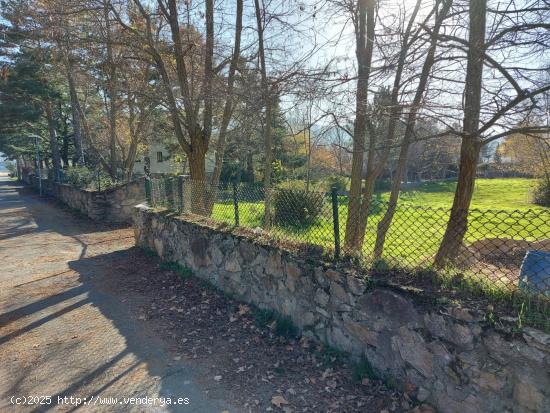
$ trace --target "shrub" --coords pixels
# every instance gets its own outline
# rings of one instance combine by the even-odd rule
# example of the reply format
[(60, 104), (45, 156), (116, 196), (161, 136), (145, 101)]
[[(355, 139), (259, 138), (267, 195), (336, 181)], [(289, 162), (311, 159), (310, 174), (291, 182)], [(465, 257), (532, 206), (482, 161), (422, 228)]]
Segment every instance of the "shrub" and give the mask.
[(98, 173), (97, 171), (84, 166), (73, 166), (64, 171), (63, 176), (63, 182), (75, 187), (83, 189), (96, 190), (100, 189), (105, 190), (115, 186), (115, 183), (109, 176), (102, 172)]
[(315, 223), (322, 211), (324, 201), (324, 197), (321, 193), (295, 189), (280, 189), (275, 192), (273, 197), (274, 217), (275, 223), (284, 226), (291, 226), (300, 227), (309, 226)]
[(183, 266), (176, 262), (162, 262), (160, 265), (160, 269), (166, 271), (171, 271), (180, 276), (183, 278), (187, 278), (192, 276), (192, 271), (190, 268)]
[(538, 183), (534, 190), (533, 195), (533, 203), (541, 206), (550, 207), (550, 180), (546, 179), (541, 179)]
[(373, 380), (379, 379), (379, 374), (367, 358), (363, 356), (353, 367), (352, 374), (354, 380), (360, 381), (366, 378)]
[(331, 176), (326, 180), (327, 184), (327, 189), (329, 192), (332, 188), (336, 188), (336, 189), (339, 193), (344, 192), (346, 192), (348, 187), (348, 182), (347, 178), (340, 176)]
[(270, 309), (265, 309), (253, 308), (252, 312), (253, 318), (254, 316), (256, 326), (263, 328), (272, 326), (276, 335), (289, 338), (297, 338), (300, 336), (300, 332), (296, 325), (292, 321), (289, 317), (281, 315)]
[(11, 176), (13, 177), (17, 175), (17, 168), (15, 163), (5, 159), (4, 164), (10, 175)]

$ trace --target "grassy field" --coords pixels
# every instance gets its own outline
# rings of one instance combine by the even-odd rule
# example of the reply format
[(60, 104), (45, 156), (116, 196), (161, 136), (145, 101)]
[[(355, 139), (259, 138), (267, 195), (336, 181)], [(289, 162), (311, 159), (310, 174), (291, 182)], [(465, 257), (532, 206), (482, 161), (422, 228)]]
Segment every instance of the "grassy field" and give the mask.
[[(512, 209), (547, 209), (533, 204), (531, 200), (532, 196), (531, 193), (536, 183), (536, 179), (516, 178), (508, 178), (504, 179), (477, 179), (472, 204), (472, 208), (497, 210), (503, 209), (507, 210)], [(400, 198), (402, 202), (412, 203), (417, 205), (449, 208), (451, 206), (454, 192), (456, 187), (456, 182), (452, 181), (444, 181), (442, 182), (430, 182), (424, 183), (415, 188), (403, 191)], [(389, 192), (384, 192), (378, 195), (384, 200), (388, 200)]]
[[(530, 193), (535, 181), (530, 179), (478, 179), (472, 207), (477, 209), (470, 214), (469, 227), (466, 237), (466, 244), (488, 238), (503, 238), (524, 239), (533, 241), (550, 238), (550, 209), (530, 204)], [(454, 182), (424, 183), (416, 188), (404, 191), (390, 230), (387, 235), (384, 259), (389, 262), (412, 268), (427, 264), (436, 252), (444, 233), (455, 186)], [(271, 231), (277, 235), (318, 245), (331, 249), (334, 243), (332, 215), (328, 198), (322, 215), (315, 224), (305, 228), (286, 228), (275, 225)], [(376, 226), (383, 216), (388, 193), (377, 193), (377, 204), (371, 213), (367, 229), (363, 251), (366, 258), (371, 254), (376, 237)], [(261, 227), (263, 212), (263, 202), (239, 202), (240, 225), (250, 227)], [(213, 218), (230, 224), (234, 224), (234, 211), (232, 203), (220, 203), (215, 205)], [(341, 237), (343, 236), (347, 219), (347, 207), (343, 198), (339, 210)]]

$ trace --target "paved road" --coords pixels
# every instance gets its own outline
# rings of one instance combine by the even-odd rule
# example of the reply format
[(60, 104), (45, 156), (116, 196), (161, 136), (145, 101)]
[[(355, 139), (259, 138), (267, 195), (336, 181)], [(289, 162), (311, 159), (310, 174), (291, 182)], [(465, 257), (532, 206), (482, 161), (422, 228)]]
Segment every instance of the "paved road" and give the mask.
[[(101, 285), (109, 282), (116, 270), (112, 263), (101, 258), (119, 250), (128, 249), (134, 244), (131, 230), (107, 228), (79, 218), (4, 177), (0, 181), (0, 411), (67, 411), (206, 412), (239, 411), (222, 400), (215, 399), (200, 380), (201, 372), (182, 361), (175, 359), (158, 336), (147, 329), (129, 309), (136, 307)], [(125, 403), (124, 397), (164, 397), (174, 401), (178, 398), (189, 398), (190, 405), (157, 405), (113, 404), (106, 406), (77, 405), (69, 403), (58, 404), (58, 397), (93, 398), (92, 403), (109, 402), (108, 398), (118, 398), (118, 402)], [(32, 396), (52, 396), (51, 403), (44, 397), (41, 405), (12, 405), (11, 396), (22, 398)]]

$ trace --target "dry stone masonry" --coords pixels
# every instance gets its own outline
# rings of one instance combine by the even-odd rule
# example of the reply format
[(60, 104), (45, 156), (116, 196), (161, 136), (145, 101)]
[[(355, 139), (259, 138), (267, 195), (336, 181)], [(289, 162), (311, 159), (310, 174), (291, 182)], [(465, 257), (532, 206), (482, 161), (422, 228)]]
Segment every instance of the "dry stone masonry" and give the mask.
[(264, 238), (240, 235), (234, 231), (156, 212), (144, 206), (137, 206), (134, 215), (135, 235), (138, 246), (153, 249), (164, 259), (191, 268), (196, 276), (206, 280), (236, 298), (262, 308), (274, 310), (291, 318), (303, 334), (357, 357), (366, 357), (381, 376), (419, 400), (434, 405), (440, 412), (550, 412), (550, 335), (526, 327), (518, 333), (506, 326), (495, 326), (487, 322), (482, 312), (454, 305), (429, 304), (414, 297), (416, 293), (393, 287), (372, 286), (350, 273), (315, 259), (287, 252), (269, 245)]
[[(77, 188), (70, 185), (52, 182), (46, 179), (42, 179), (42, 186), (44, 193), (54, 197), (69, 207), (78, 211), (92, 219), (115, 223), (131, 223), (134, 206), (145, 201), (145, 187), (144, 178), (122, 185), (101, 191), (94, 191)], [(37, 189), (39, 184), (35, 176), (31, 175), (24, 180)]]

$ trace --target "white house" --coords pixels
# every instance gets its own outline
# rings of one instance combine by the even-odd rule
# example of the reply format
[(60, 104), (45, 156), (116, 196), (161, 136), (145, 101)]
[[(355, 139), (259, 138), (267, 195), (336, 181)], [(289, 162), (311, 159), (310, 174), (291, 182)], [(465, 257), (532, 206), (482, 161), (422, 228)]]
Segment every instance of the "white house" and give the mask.
[[(187, 165), (184, 163), (175, 162), (174, 157), (164, 145), (160, 143), (153, 143), (148, 145), (148, 151), (147, 153), (137, 157), (134, 165), (133, 172), (136, 174), (145, 174), (146, 157), (148, 157), (150, 162), (150, 174), (156, 174), (184, 173), (188, 171), (181, 171), (184, 166), (187, 170)], [(213, 171), (215, 162), (215, 157), (214, 153), (208, 152), (206, 158), (206, 171), (207, 175), (211, 175)]]

